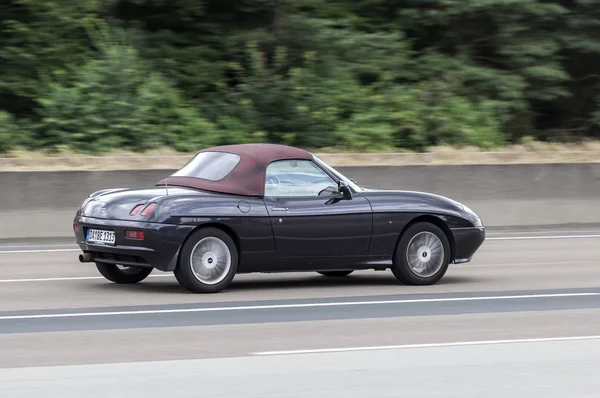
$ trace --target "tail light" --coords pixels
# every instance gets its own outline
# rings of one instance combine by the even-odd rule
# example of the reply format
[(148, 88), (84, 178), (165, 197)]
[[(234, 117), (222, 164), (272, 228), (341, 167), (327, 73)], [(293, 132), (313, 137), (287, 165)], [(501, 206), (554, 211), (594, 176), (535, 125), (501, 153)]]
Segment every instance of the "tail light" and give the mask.
[(153, 202), (147, 205), (141, 204), (136, 205), (130, 212), (130, 216), (134, 216), (138, 215), (138, 213), (142, 216), (147, 216), (151, 214), (154, 210), (158, 204)]
[(134, 216), (138, 214), (139, 212), (144, 206), (143, 204), (139, 204), (141, 205), (136, 205), (130, 212), (130, 216)]
[(147, 216), (151, 214), (157, 206), (157, 203), (151, 203), (144, 208), (141, 213), (142, 216)]
[(144, 238), (144, 232), (141, 231), (127, 230), (125, 232), (125, 237), (129, 239), (138, 240), (143, 240)]

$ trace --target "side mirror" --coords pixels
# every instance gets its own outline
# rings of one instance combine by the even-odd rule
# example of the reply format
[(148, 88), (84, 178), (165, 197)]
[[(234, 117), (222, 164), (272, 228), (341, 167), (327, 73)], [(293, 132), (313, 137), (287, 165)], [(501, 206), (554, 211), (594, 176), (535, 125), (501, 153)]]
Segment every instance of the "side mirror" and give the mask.
[(352, 197), (352, 193), (350, 188), (345, 181), (339, 181), (338, 186), (338, 191), (342, 194), (345, 199), (351, 199)]

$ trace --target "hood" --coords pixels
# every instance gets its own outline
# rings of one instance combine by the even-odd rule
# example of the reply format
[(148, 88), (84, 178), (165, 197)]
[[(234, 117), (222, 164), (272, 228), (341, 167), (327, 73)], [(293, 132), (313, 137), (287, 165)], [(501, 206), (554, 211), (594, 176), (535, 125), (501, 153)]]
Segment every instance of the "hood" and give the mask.
[(431, 193), (415, 191), (393, 190), (370, 188), (364, 188), (364, 195), (371, 201), (385, 203), (384, 208), (394, 211), (426, 212), (431, 213), (444, 214), (461, 218), (467, 220), (474, 226), (483, 226), (482, 222), (478, 215), (465, 205), (453, 199), (443, 196)]
[(393, 197), (403, 201), (405, 204), (420, 204), (429, 205), (437, 207), (442, 206), (449, 209), (462, 212), (464, 211), (464, 207), (462, 203), (447, 197), (440, 195), (426, 192), (402, 190), (383, 189), (375, 188), (363, 188), (368, 197), (371, 193), (376, 196), (381, 197)]

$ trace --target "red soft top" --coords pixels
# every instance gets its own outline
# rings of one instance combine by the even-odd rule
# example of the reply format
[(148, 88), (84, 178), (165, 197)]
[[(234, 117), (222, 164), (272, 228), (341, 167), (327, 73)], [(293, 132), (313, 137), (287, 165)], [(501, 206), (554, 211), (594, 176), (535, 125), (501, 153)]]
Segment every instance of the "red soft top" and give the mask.
[(215, 181), (194, 177), (172, 176), (161, 180), (156, 185), (179, 186), (231, 194), (260, 197), (264, 196), (266, 168), (272, 162), (280, 160), (312, 160), (313, 156), (310, 152), (297, 148), (283, 145), (273, 144), (252, 143), (246, 144), (226, 145), (203, 149), (197, 153), (208, 152), (223, 152), (235, 154), (240, 157), (239, 163), (221, 180)]

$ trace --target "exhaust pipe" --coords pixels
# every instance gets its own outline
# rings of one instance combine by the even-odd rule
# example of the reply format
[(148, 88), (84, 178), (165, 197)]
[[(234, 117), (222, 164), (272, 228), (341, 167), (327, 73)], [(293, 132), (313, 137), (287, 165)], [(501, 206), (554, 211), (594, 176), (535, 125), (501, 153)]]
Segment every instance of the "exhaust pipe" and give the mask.
[(93, 260), (93, 255), (90, 253), (84, 253), (79, 255), (79, 261), (82, 263), (92, 262)]

